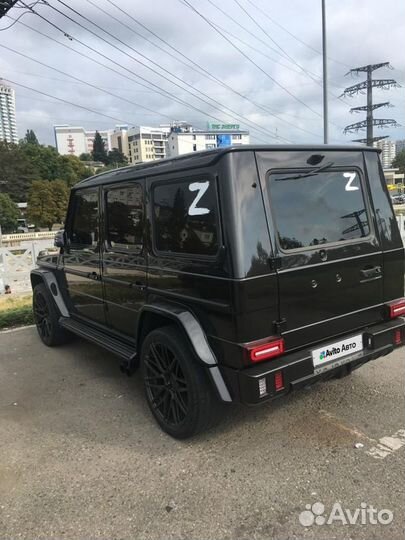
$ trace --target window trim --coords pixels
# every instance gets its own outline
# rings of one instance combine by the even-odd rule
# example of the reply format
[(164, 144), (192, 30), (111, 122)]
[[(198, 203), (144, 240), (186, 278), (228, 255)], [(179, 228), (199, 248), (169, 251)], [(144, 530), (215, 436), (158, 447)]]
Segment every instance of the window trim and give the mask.
[[(220, 199), (218, 190), (219, 188), (217, 176), (206, 172), (199, 174), (193, 173), (190, 175), (165, 179), (152, 179), (149, 188), (150, 194), (149, 201), (150, 199), (151, 225), (152, 241), (151, 250), (154, 255), (159, 257), (176, 258), (184, 259), (188, 260), (192, 259), (201, 261), (216, 261), (221, 253), (221, 248), (223, 244), (222, 239), (222, 226), (220, 216)], [(218, 245), (216, 253), (211, 255), (197, 254), (173, 251), (159, 250), (156, 243), (156, 221), (154, 217), (154, 191), (157, 186), (191, 182), (205, 179), (214, 182), (215, 194), (218, 212), (215, 218), (217, 230), (217, 243)]]
[(346, 240), (325, 243), (312, 246), (307, 246), (289, 249), (287, 250), (281, 246), (279, 238), (279, 231), (274, 204), (271, 195), (270, 176), (273, 174), (298, 174), (310, 172), (310, 170), (304, 167), (294, 168), (282, 168), (270, 169), (266, 172), (265, 179), (267, 186), (266, 191), (272, 220), (274, 228), (274, 234), (277, 250), (286, 256), (293, 254), (309, 251), (318, 251), (325, 248), (331, 248), (360, 243), (368, 243), (371, 238), (375, 237), (374, 223), (373, 221), (368, 192), (365, 185), (365, 179), (363, 171), (359, 167), (355, 166), (343, 167), (345, 166), (333, 166), (322, 172), (348, 172), (352, 171), (358, 174), (369, 227), (369, 234), (365, 236)]
[[(145, 225), (146, 217), (145, 194), (145, 187), (144, 182), (141, 178), (136, 180), (130, 181), (121, 184), (117, 183), (105, 185), (102, 186), (103, 225), (103, 245), (105, 253), (118, 253), (136, 256), (143, 256), (145, 252)], [(108, 240), (108, 229), (107, 196), (109, 191), (128, 188), (133, 186), (135, 184), (141, 185), (142, 193), (142, 207), (143, 215), (142, 238), (142, 248), (139, 252), (135, 252), (134, 250), (126, 248), (121, 245), (117, 247), (111, 245)]]
[[(100, 196), (100, 190), (99, 186), (94, 186), (92, 187), (85, 187), (73, 190), (71, 193), (68, 207), (67, 220), (65, 229), (66, 233), (67, 250), (80, 250), (82, 251), (86, 249), (95, 251), (101, 247), (101, 234), (102, 230), (101, 223), (101, 212), (99, 194)], [(97, 196), (97, 215), (98, 237), (97, 243), (95, 246), (86, 244), (79, 244), (71, 242), (71, 236), (74, 219), (76, 212), (77, 203), (74, 198), (79, 194), (83, 193), (85, 192), (95, 192)]]

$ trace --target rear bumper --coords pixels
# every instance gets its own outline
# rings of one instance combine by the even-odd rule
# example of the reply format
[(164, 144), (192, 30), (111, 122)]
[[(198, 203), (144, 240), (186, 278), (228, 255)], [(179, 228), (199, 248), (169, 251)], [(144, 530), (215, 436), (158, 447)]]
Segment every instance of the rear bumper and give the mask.
[[(313, 364), (311, 349), (322, 346), (322, 343), (315, 345), (310, 349), (303, 350), (283, 355), (282, 357), (241, 370), (235, 370), (221, 366), (221, 371), (231, 392), (233, 401), (238, 401), (251, 405), (279, 397), (288, 393), (293, 390), (307, 385), (319, 380), (335, 377), (343, 376), (367, 362), (390, 353), (395, 349), (405, 344), (405, 318), (398, 318), (391, 321), (364, 329), (362, 333), (364, 349), (357, 353), (346, 356), (338, 360), (332, 361), (324, 366), (325, 371), (315, 374)], [(275, 389), (275, 373), (282, 371), (283, 388)], [(400, 331), (401, 344), (395, 342)], [(342, 340), (346, 336), (341, 336)], [(267, 390), (263, 393), (263, 388)], [(260, 386), (262, 390), (260, 394)]]

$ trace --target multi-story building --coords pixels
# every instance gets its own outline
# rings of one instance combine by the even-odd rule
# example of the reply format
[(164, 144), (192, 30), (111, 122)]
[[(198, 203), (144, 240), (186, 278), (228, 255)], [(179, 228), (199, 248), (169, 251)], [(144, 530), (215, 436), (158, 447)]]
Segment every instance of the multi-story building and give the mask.
[(0, 139), (12, 143), (17, 143), (18, 140), (15, 113), (15, 92), (13, 88), (1, 82), (0, 79)]
[(110, 135), (110, 144), (112, 149), (116, 148), (121, 152), (129, 159), (128, 131), (128, 125), (117, 125)]
[(192, 126), (188, 125), (173, 127), (168, 137), (168, 157), (172, 157), (192, 152), (207, 150), (234, 145), (240, 145), (249, 144), (250, 140), (249, 131), (239, 129), (239, 125), (225, 124), (211, 124), (207, 130), (195, 130)]
[[(61, 155), (74, 155), (78, 157), (84, 153), (91, 153), (93, 149), (93, 143), (96, 131), (97, 130), (86, 130), (82, 127), (65, 125), (55, 125), (54, 128), (56, 148)], [(106, 151), (111, 150), (111, 130), (98, 130), (104, 142)]]
[(168, 135), (170, 132), (170, 126), (164, 126), (156, 128), (141, 126), (138, 128), (133, 128), (128, 131), (128, 158), (130, 163), (133, 164), (166, 158), (167, 140)]
[(383, 169), (389, 169), (392, 167), (392, 163), (395, 158), (396, 154), (396, 142), (389, 139), (382, 139), (382, 140), (374, 142), (374, 146), (382, 150), (381, 156), (381, 160)]
[(402, 151), (405, 150), (405, 139), (401, 140), (397, 140), (395, 144), (396, 144), (396, 154), (397, 154)]

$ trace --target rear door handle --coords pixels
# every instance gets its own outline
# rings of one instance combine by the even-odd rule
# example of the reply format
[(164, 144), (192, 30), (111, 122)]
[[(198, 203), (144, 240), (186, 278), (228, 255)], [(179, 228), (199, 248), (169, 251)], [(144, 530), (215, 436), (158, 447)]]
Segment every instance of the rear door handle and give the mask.
[(364, 279), (370, 279), (374, 278), (379, 277), (382, 275), (382, 268), (380, 265), (376, 265), (378, 266), (364, 268), (360, 271), (361, 275)]

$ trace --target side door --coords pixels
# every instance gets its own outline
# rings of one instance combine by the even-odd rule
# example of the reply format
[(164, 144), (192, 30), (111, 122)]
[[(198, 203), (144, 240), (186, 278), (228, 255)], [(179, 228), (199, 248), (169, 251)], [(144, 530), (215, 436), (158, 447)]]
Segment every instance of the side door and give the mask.
[[(261, 165), (267, 198), (265, 197), (272, 228), (278, 269), (281, 327), (288, 348), (294, 348), (354, 330), (382, 320), (383, 284), (383, 255), (375, 229), (375, 222), (364, 170), (362, 152), (344, 151), (329, 154), (326, 150), (323, 156), (317, 155), (311, 159), (311, 152), (297, 152), (291, 155), (278, 153), (278, 160), (262, 159)], [(314, 159), (321, 159), (322, 164), (316, 167), (307, 165)]]
[(138, 314), (146, 299), (147, 271), (147, 264), (145, 244), (145, 216), (144, 181), (140, 180), (118, 185), (116, 184), (103, 186), (102, 192), (103, 208), (103, 226), (104, 236), (102, 260), (104, 293), (106, 304), (107, 323), (110, 328), (125, 334), (131, 338), (135, 338)]
[(70, 202), (66, 232), (67, 240), (63, 255), (63, 266), (66, 278), (68, 292), (74, 313), (78, 316), (97, 323), (105, 324), (105, 312), (101, 279), (100, 238), (99, 188), (84, 188), (73, 191)]

